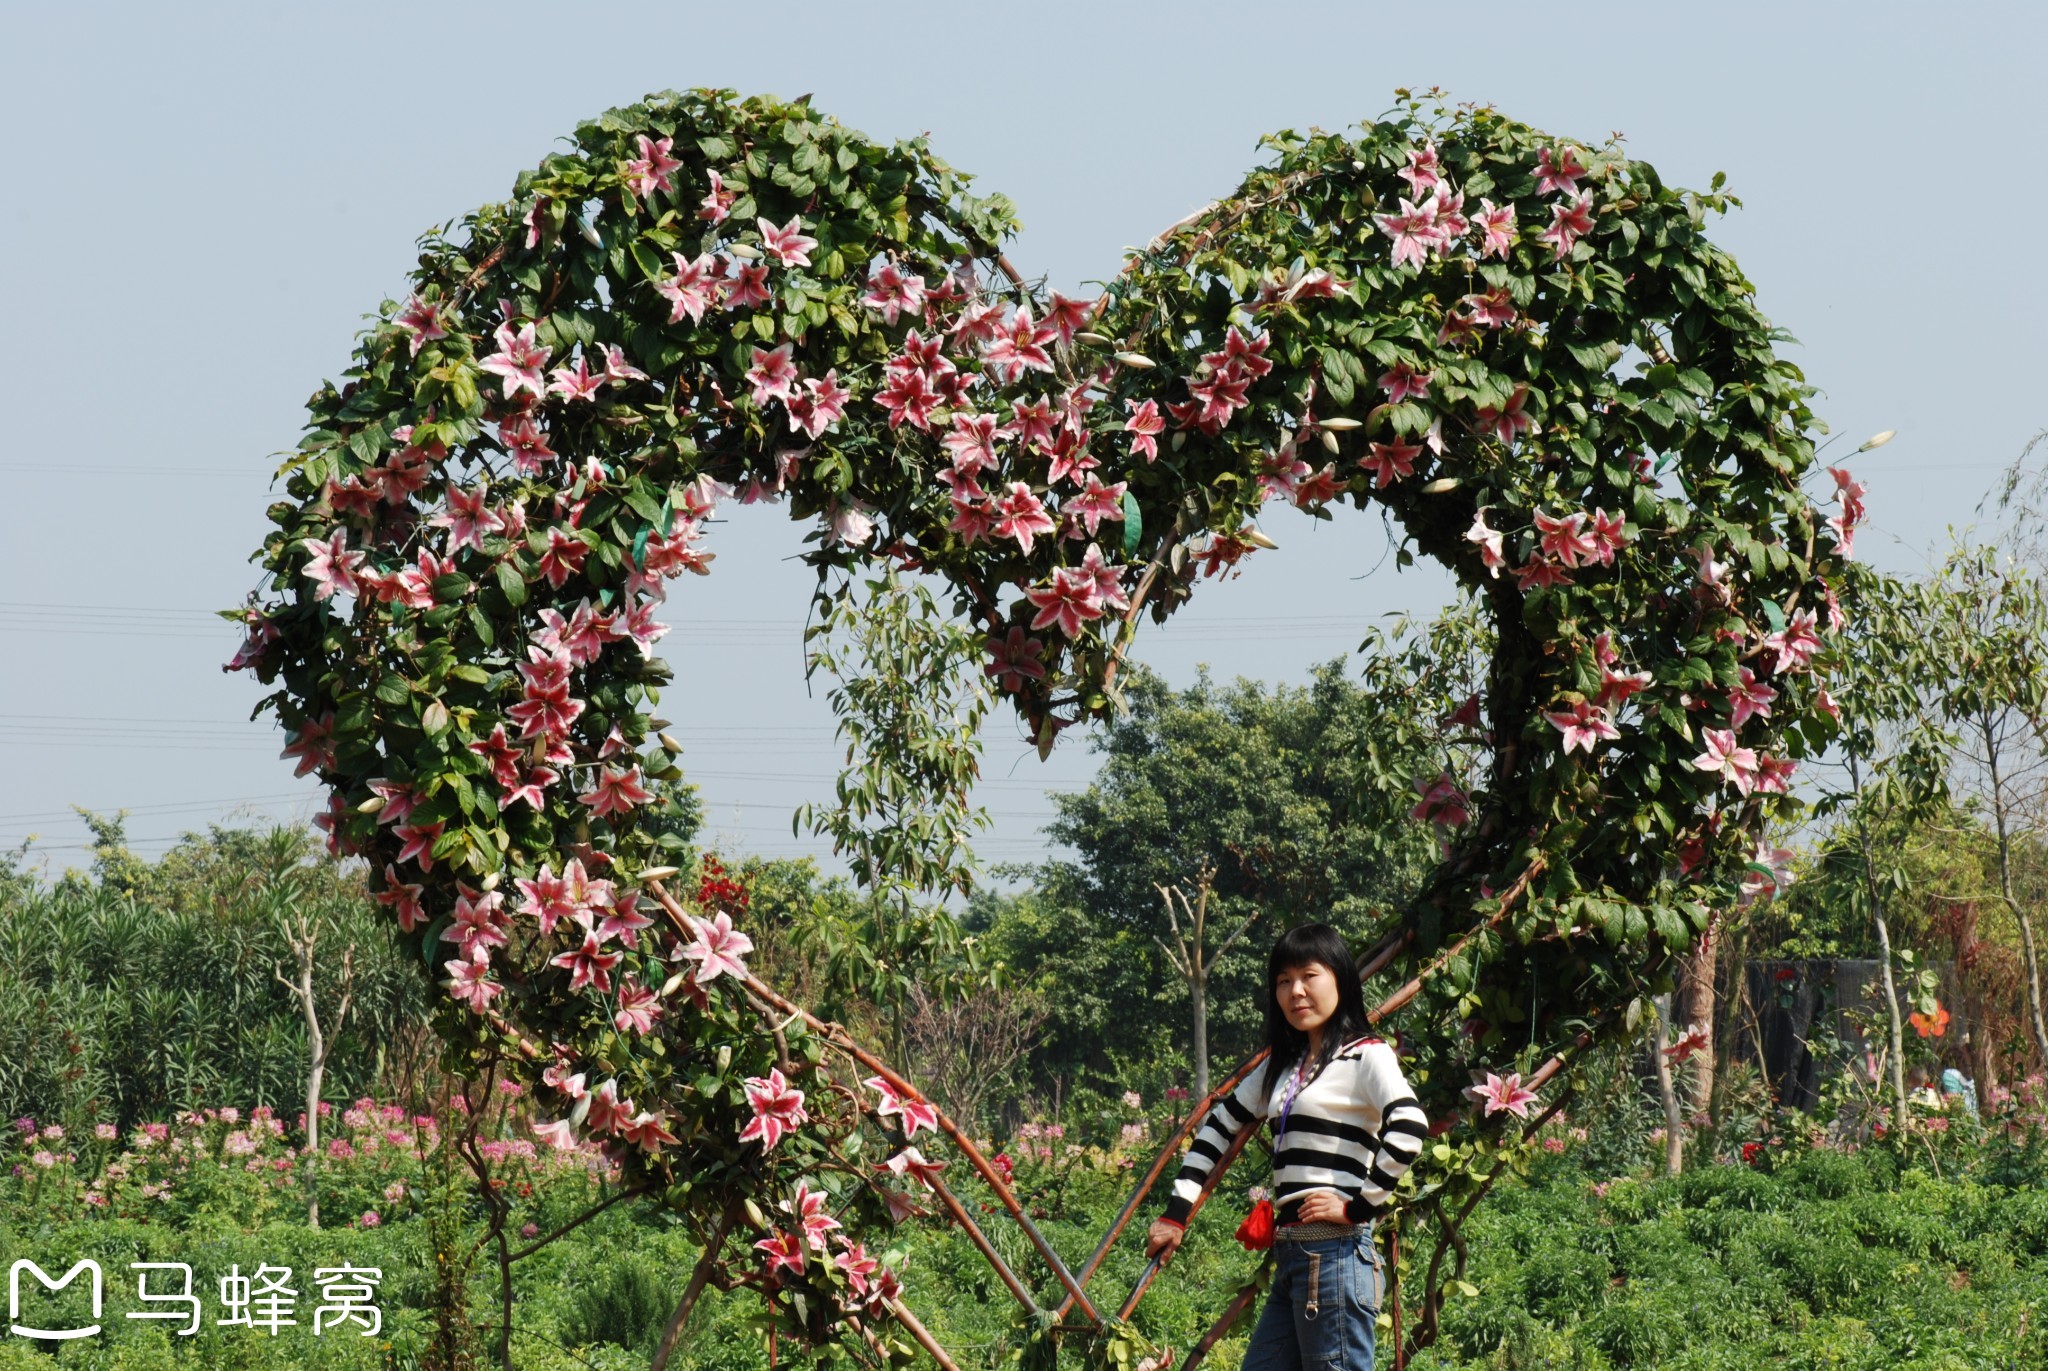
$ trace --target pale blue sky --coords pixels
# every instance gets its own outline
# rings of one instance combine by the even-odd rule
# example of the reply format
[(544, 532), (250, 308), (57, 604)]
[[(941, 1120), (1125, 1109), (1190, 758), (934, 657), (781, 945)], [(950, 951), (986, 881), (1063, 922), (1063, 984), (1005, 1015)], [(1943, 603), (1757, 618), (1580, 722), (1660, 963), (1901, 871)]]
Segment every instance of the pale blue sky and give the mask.
[[(56, 865), (82, 859), (69, 803), (130, 810), (138, 845), (157, 852), (181, 830), (236, 811), (303, 817), (313, 788), (291, 778), (270, 728), (245, 722), (257, 685), (219, 672), (235, 634), (207, 614), (248, 590), (274, 453), (295, 442), (303, 397), (344, 363), (360, 316), (399, 288), (418, 232), (493, 198), (578, 120), (652, 90), (710, 84), (796, 96), (881, 139), (929, 131), (940, 154), (1016, 200), (1027, 228), (1012, 260), (1068, 289), (1115, 270), (1118, 254), (1236, 183), (1264, 130), (1373, 117), (1398, 85), (1439, 85), (1567, 137), (1598, 141), (1617, 128), (1674, 183), (1701, 186), (1722, 169), (1747, 207), (1716, 228), (1787, 330), (1844, 450), (1883, 427), (1901, 436), (1854, 466), (1870, 478), (1872, 522), (1858, 549), (1885, 566), (1914, 567), (2048, 418), (2041, 396), (2048, 289), (2032, 260), (2048, 211), (2042, 171), (2044, 11), (2021, 5), (1114, 5), (537, 5), (220, 6), (1, 5), (0, 116), (9, 144), (0, 218), (0, 742), (0, 844), (37, 831)], [(825, 791), (834, 760), (826, 708), (803, 692), (797, 631), (810, 576), (788, 559), (798, 535), (773, 512), (748, 511), (716, 532), (717, 574), (678, 588), (668, 648), (680, 680), (665, 704), (729, 844), (789, 853), (788, 809)], [(1141, 641), (1139, 655), (1180, 681), (1206, 660), (1221, 674), (1299, 681), (1309, 664), (1353, 648), (1373, 615), (1438, 602), (1442, 578), (1393, 572), (1376, 520), (1269, 520), (1281, 547)], [(989, 750), (990, 859), (1033, 856), (1048, 786), (1079, 784), (1092, 760), (1074, 745), (1043, 766), (1003, 727)]]

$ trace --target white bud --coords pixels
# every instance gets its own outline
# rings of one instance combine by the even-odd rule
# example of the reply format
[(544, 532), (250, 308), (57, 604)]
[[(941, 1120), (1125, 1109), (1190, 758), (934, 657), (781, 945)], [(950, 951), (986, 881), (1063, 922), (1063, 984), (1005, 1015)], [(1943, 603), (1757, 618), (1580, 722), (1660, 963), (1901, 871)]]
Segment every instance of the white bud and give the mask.
[(664, 983), (660, 991), (660, 997), (664, 999), (671, 997), (689, 978), (689, 972), (677, 972)]
[(659, 744), (671, 756), (678, 755), (683, 749), (680, 742), (667, 733), (663, 732), (658, 735)]
[(1113, 340), (1106, 336), (1092, 331), (1078, 331), (1074, 336), (1077, 341), (1097, 346), (1108, 346), (1112, 344)]
[(1890, 441), (1896, 434), (1896, 430), (1887, 429), (1870, 437), (1855, 450), (1859, 453), (1869, 451), (1881, 447)]
[(381, 796), (373, 796), (356, 806), (356, 812), (363, 814), (375, 814), (381, 811), (386, 805), (386, 799)]
[(604, 246), (602, 240), (593, 227), (586, 222), (579, 220), (578, 224), (582, 237), (593, 247), (602, 250)]
[(1138, 369), (1152, 369), (1156, 364), (1153, 360), (1141, 353), (1122, 351), (1113, 354), (1115, 360), (1120, 364)]
[(1243, 540), (1257, 547), (1270, 550), (1276, 550), (1279, 545), (1258, 529), (1254, 527), (1245, 530), (1239, 535)]
[(495, 890), (500, 884), (503, 872), (494, 870), (486, 875), (481, 882), (481, 889), (487, 893)]
[(1319, 421), (1321, 427), (1327, 430), (1340, 431), (1354, 430), (1361, 427), (1361, 421), (1354, 418), (1339, 416), (1324, 419)]
[(649, 868), (641, 872), (640, 878), (642, 882), (647, 882), (663, 880), (677, 875), (680, 868), (670, 865)]
[(746, 260), (757, 260), (763, 255), (760, 249), (748, 244), (736, 242), (728, 245), (724, 250), (732, 256)]
[(1423, 487), (1423, 493), (1430, 494), (1445, 493), (1458, 487), (1461, 483), (1460, 478), (1447, 476), (1439, 478), (1428, 483)]
[(1335, 434), (1325, 430), (1320, 435), (1320, 442), (1324, 449), (1332, 455), (1340, 454), (1340, 447)]

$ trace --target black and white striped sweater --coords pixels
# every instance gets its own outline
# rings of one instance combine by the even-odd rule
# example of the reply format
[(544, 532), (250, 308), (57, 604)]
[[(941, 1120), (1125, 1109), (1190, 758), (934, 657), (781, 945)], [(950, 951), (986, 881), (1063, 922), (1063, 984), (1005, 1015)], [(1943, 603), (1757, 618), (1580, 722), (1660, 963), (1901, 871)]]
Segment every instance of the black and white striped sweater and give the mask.
[(1296, 1092), (1283, 1132), (1278, 1123), (1294, 1072), (1281, 1072), (1269, 1096), (1265, 1088), (1267, 1068), (1262, 1064), (1215, 1106), (1196, 1133), (1177, 1176), (1165, 1218), (1183, 1225), (1215, 1163), (1239, 1131), (1269, 1119), (1275, 1132), (1273, 1200), (1278, 1224), (1294, 1223), (1302, 1199), (1312, 1192), (1328, 1189), (1344, 1196), (1352, 1223), (1377, 1218), (1390, 1207), (1393, 1187), (1418, 1157), (1429, 1123), (1402, 1071), (1394, 1048), (1377, 1038), (1363, 1038), (1338, 1050), (1322, 1071)]

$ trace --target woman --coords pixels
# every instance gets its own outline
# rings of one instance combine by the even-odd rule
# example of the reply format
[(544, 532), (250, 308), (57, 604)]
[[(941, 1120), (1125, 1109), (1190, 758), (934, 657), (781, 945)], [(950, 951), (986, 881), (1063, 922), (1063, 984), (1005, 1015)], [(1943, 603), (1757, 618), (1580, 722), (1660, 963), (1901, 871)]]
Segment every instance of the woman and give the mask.
[(1325, 923), (1294, 927), (1277, 940), (1268, 959), (1267, 1060), (1211, 1111), (1189, 1147), (1166, 1213), (1149, 1229), (1147, 1254), (1168, 1261), (1182, 1240), (1189, 1211), (1217, 1160), (1240, 1130), (1273, 1120), (1276, 1267), (1269, 1296), (1242, 1363), (1242, 1371), (1292, 1371), (1301, 1368), (1371, 1371), (1383, 1288), (1372, 1225), (1392, 1204), (1392, 1188), (1418, 1155), (1429, 1125), (1389, 1045), (1371, 1036), (1356, 965), (1342, 936)]

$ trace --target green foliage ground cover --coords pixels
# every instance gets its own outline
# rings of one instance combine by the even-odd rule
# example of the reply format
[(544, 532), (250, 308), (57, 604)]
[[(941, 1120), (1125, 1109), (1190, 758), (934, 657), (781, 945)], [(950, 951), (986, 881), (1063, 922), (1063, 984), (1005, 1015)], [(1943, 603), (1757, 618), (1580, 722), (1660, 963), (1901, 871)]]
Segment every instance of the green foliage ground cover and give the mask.
[[(1786, 1140), (1745, 1164), (1704, 1165), (1675, 1178), (1603, 1175), (1586, 1165), (1599, 1155), (1559, 1127), (1526, 1180), (1504, 1184), (1466, 1229), (1475, 1294), (1452, 1297), (1441, 1343), (1410, 1364), (1420, 1371), (1532, 1368), (2001, 1368), (2038, 1365), (2048, 1352), (2048, 1148), (2038, 1130), (1976, 1138), (1960, 1127), (1854, 1153)], [(88, 1255), (107, 1270), (104, 1334), (60, 1347), (0, 1339), (0, 1371), (63, 1365), (105, 1371), (190, 1367), (444, 1367), (436, 1326), (447, 1321), (478, 1365), (490, 1364), (498, 1293), (480, 1208), (433, 1126), (365, 1105), (330, 1119), (334, 1148), (321, 1172), (324, 1213), (350, 1218), (309, 1230), (284, 1139), (249, 1117), (189, 1116), (156, 1141), (52, 1139), (15, 1128), (0, 1170), (0, 1262), (27, 1256), (55, 1275)], [(653, 1211), (619, 1205), (514, 1265), (516, 1365), (548, 1371), (643, 1368), (697, 1252), (689, 1236)], [(1086, 1254), (1123, 1199), (1143, 1140), (1168, 1121), (1136, 1110), (1027, 1126), (1003, 1147), (1036, 1218), (1061, 1251)], [(961, 1232), (930, 1219), (896, 1230), (910, 1302), (966, 1367), (1006, 1365), (1021, 1329), (1009, 1297)], [(1241, 1185), (1222, 1195), (1140, 1310), (1137, 1326), (1159, 1342), (1187, 1347), (1258, 1264), (1228, 1234), (1247, 1194)], [(610, 1193), (603, 1168), (579, 1153), (556, 1159), (498, 1139), (492, 1153), (521, 1235), (546, 1235)], [(672, 1364), (701, 1371), (753, 1371), (770, 1365), (751, 1294), (710, 1295)], [(299, 1324), (275, 1334), (217, 1325), (216, 1280), (235, 1262), (245, 1275), (266, 1262), (295, 1268)], [(379, 1334), (312, 1333), (313, 1268), (346, 1262), (382, 1270)], [(190, 1339), (124, 1316), (138, 1305), (129, 1261), (189, 1261), (205, 1304), (203, 1328)], [(1126, 1291), (1142, 1265), (1134, 1232), (1111, 1255), (1091, 1289), (1106, 1300)], [(1020, 1273), (1036, 1269), (1013, 1225), (991, 1217), (989, 1233)], [(76, 1288), (37, 1306), (56, 1326), (85, 1308)], [(1218, 1347), (1209, 1364), (1227, 1371), (1241, 1354), (1248, 1321)], [(462, 1291), (459, 1317), (437, 1314), (444, 1268)], [(970, 1204), (991, 1198), (961, 1182)]]

